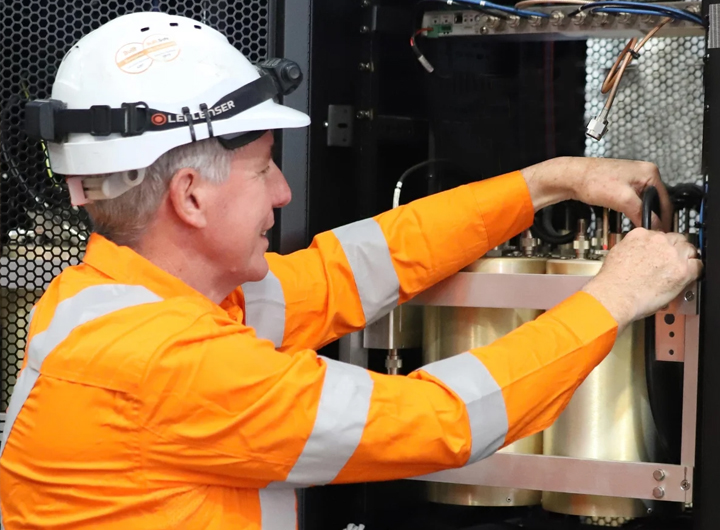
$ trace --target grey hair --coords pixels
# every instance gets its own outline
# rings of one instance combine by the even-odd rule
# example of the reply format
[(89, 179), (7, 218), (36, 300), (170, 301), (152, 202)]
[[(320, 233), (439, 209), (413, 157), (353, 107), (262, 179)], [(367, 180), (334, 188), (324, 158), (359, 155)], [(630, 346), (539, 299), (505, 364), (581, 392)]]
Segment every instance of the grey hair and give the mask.
[[(175, 173), (184, 168), (192, 168), (199, 172), (203, 179), (219, 184), (228, 179), (234, 151), (224, 149), (216, 139), (212, 138), (176, 147), (162, 155), (146, 169), (143, 182), (116, 198), (96, 201), (85, 206), (93, 224), (94, 231), (119, 245), (135, 247), (155, 215), (168, 189), (169, 183)], [(131, 172), (122, 172), (92, 176), (107, 177), (118, 174), (123, 175)]]

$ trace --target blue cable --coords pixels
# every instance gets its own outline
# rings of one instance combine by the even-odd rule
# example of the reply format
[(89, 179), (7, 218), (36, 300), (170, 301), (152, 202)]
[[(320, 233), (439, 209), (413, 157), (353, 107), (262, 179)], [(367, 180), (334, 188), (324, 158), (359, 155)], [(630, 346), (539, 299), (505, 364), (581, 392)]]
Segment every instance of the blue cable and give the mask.
[(666, 14), (668, 16), (676, 15), (676, 17), (701, 25), (704, 25), (702, 18), (677, 8), (666, 6), (662, 6), (654, 4), (647, 4), (634, 1), (618, 0), (608, 1), (603, 0), (583, 5), (577, 9), (580, 11), (602, 7), (625, 7), (634, 9), (651, 10)]
[(487, 1), (485, 0), (464, 0), (465, 3), (475, 4), (481, 7), (492, 9), (514, 15), (521, 17), (534, 17), (549, 18), (550, 14), (526, 10), (521, 10)]
[[(625, 13), (637, 15), (648, 15), (662, 17), (667, 17), (672, 18), (676, 20), (681, 19), (679, 20), (689, 21), (684, 18), (679, 18), (673, 15), (662, 13), (655, 11), (639, 9), (623, 8), (601, 7), (603, 8), (597, 8), (592, 10), (593, 13), (597, 12), (606, 13), (618, 14)], [(694, 20), (691, 22), (695, 22)]]

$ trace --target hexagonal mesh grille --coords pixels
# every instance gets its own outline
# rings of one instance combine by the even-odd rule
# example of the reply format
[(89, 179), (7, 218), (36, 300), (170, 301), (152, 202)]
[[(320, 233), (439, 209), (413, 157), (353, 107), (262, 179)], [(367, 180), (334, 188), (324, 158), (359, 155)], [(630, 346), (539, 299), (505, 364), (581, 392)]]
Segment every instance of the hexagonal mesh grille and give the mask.
[[(704, 94), (703, 75), (703, 58), (705, 43), (702, 37), (660, 38), (652, 40), (643, 48), (640, 58), (633, 63), (624, 76), (609, 118), (609, 131), (600, 142), (587, 138), (585, 156), (596, 156), (648, 160), (658, 165), (664, 182), (670, 186), (688, 182), (702, 184), (701, 163)], [(616, 39), (589, 39), (587, 43), (586, 82), (586, 122), (599, 113), (605, 102), (605, 96), (601, 94), (600, 88), (607, 72), (627, 41)], [(691, 227), (694, 226), (695, 211), (691, 213)]]
[(22, 131), (24, 99), (48, 98), (57, 68), (67, 49), (82, 36), (114, 18), (130, 12), (155, 10), (191, 17), (218, 29), (253, 62), (266, 58), (271, 48), (271, 14), (274, 0), (246, 0), (242, 2), (189, 0), (134, 0), (128, 1), (84, 0), (50, 3), (40, 0), (5, 0), (0, 6), (0, 122), (2, 132), (0, 159), (0, 309), (1, 342), (0, 373), (0, 410), (5, 410), (23, 358), (29, 311), (52, 279), (65, 267), (80, 262), (89, 231), (89, 223), (84, 211), (71, 208), (64, 182), (48, 170), (41, 145), (29, 141)]

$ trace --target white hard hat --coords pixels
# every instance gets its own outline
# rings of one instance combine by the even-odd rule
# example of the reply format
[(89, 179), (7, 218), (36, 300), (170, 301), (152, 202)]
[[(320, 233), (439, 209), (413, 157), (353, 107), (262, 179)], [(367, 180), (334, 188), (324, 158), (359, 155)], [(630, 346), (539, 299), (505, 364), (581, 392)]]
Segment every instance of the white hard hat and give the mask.
[(226, 141), (246, 133), (248, 138), (256, 138), (258, 131), (307, 126), (310, 122), (308, 115), (276, 103), (274, 97), (291, 92), (303, 78), (297, 64), (284, 60), (273, 60), (260, 69), (252, 65), (220, 32), (192, 19), (155, 12), (129, 14), (115, 19), (84, 37), (71, 48), (59, 67), (50, 100), (30, 102), (26, 107), (27, 130), (30, 136), (47, 140), (52, 171), (65, 175), (91, 175), (146, 168), (166, 152), (175, 147), (214, 136)]

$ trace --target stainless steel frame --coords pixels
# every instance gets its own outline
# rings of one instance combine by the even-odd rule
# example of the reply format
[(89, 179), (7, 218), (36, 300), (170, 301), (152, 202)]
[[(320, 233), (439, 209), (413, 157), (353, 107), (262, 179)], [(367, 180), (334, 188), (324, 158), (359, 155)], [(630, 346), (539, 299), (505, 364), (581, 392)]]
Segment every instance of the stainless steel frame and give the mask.
[[(700, 320), (697, 309), (698, 295), (697, 285), (692, 284), (669, 306), (677, 309), (675, 314), (684, 316), (684, 375), (681, 465), (658, 463), (601, 461), (539, 455), (507, 454), (498, 453), (478, 463), (459, 469), (445, 471), (417, 478), (426, 481), (515, 488), (692, 503), (695, 456)], [(467, 307), (548, 309), (580, 290), (592, 277), (587, 276), (459, 273), (434, 286), (408, 303), (416, 305)]]

